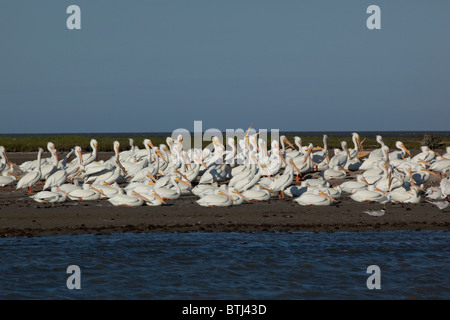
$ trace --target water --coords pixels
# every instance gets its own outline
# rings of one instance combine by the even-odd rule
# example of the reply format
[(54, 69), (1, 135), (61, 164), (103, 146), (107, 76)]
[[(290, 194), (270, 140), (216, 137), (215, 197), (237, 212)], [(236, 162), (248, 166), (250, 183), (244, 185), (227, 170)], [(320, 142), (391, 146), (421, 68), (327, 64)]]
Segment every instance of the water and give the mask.
[[(0, 239), (0, 299), (211, 299), (215, 300), (234, 299), (401, 299), (450, 299), (450, 232), (430, 231), (381, 231), (383, 232), (295, 233), (187, 233), (183, 234), (167, 233), (62, 236), (35, 238), (12, 238)], [(66, 272), (68, 265), (78, 265), (81, 270), (81, 290), (69, 290), (65, 284), (69, 276)], [(366, 268), (371, 265), (379, 265), (381, 272), (381, 290), (369, 290), (365, 284), (369, 276)]]

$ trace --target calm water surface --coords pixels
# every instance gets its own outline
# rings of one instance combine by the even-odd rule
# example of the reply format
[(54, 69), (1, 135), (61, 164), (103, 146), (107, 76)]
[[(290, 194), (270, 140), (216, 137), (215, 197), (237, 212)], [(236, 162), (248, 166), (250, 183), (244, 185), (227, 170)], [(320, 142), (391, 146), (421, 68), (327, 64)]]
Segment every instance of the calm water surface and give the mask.
[[(386, 231), (381, 232), (297, 233), (188, 233), (184, 234), (164, 233), (63, 236), (52, 237), (0, 239), (0, 299), (280, 299), (450, 299), (450, 232), (424, 231)], [(81, 272), (81, 290), (69, 290), (65, 283), (69, 276), (66, 272), (68, 265), (79, 265)], [(367, 278), (371, 275), (366, 272), (369, 265), (378, 265), (381, 270), (381, 290), (369, 290), (366, 285)]]

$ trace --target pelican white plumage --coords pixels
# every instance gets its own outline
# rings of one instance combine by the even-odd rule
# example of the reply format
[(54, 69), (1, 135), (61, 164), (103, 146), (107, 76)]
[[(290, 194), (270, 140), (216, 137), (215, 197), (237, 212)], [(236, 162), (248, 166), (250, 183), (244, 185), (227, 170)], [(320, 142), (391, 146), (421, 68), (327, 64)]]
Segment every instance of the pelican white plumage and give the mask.
[(219, 207), (224, 206), (224, 207), (233, 205), (233, 203), (234, 199), (230, 196), (221, 190), (217, 189), (214, 194), (207, 195), (203, 197), (196, 201), (199, 205), (209, 207)]
[(244, 197), (250, 200), (255, 201), (265, 201), (270, 199), (272, 195), (270, 194), (272, 193), (276, 194), (274, 191), (270, 190), (259, 185), (257, 185), (249, 189), (248, 189), (241, 193)]
[(102, 193), (90, 184), (83, 184), (82, 188), (80, 189), (76, 189), (68, 193), (64, 191), (60, 188), (56, 189), (66, 195), (69, 199), (73, 200), (84, 201), (99, 200), (102, 195)]
[(167, 204), (161, 196), (154, 190), (149, 190), (149, 193), (139, 193), (133, 190), (130, 195), (132, 195), (139, 198), (143, 200), (146, 205), (151, 206), (160, 206), (163, 204)]
[(441, 188), (439, 187), (430, 187), (426, 189), (425, 195), (426, 197), (433, 200), (441, 200), (446, 198), (446, 196), (442, 194)]
[(83, 164), (87, 166), (88, 165), (93, 162), (96, 161), (98, 152), (98, 143), (96, 139), (91, 139), (90, 142), (90, 146), (92, 150), (92, 153), (87, 153), (83, 154)]
[(279, 192), (279, 198), (285, 198), (284, 194), (284, 190), (290, 185), (291, 185), (294, 180), (294, 163), (292, 159), (290, 159), (287, 163), (287, 164), (282, 175), (279, 176), (274, 179), (269, 188), (270, 189), (276, 192)]
[(115, 206), (124, 207), (133, 207), (142, 206), (144, 202), (144, 200), (143, 199), (136, 196), (125, 194), (120, 194), (108, 199), (109, 202)]
[(319, 190), (320, 189), (315, 189), (311, 192), (307, 192), (303, 194), (299, 197), (294, 199), (294, 201), (301, 205), (306, 206), (328, 206), (337, 202), (339, 202), (338, 201), (329, 195), (327, 191)]
[(29, 197), (34, 200), (34, 201), (42, 203), (51, 203), (62, 202), (66, 201), (67, 196), (62, 193), (58, 192), (48, 191), (41, 191)]
[(421, 201), (421, 196), (419, 196), (415, 188), (411, 188), (410, 190), (406, 190), (406, 189), (402, 187), (400, 188), (395, 189), (389, 193), (391, 197), (391, 201), (393, 202), (404, 203), (420, 203)]
[(324, 179), (327, 180), (342, 180), (346, 178), (347, 176), (347, 172), (348, 170), (343, 169), (336, 165), (336, 166), (327, 169), (323, 171), (322, 171)]
[(350, 195), (350, 198), (357, 202), (374, 202), (383, 201), (386, 197), (385, 193), (376, 190), (376, 186), (371, 185), (365, 190), (360, 190)]
[(53, 187), (58, 187), (67, 181), (67, 171), (64, 169), (59, 169), (49, 176), (45, 182), (43, 189), (44, 190), (49, 189)]
[(342, 152), (340, 152), (332, 157), (329, 162), (329, 167), (333, 168), (333, 167), (337, 166), (343, 168), (346, 164), (350, 157), (346, 141), (342, 141), (341, 144)]
[(155, 186), (154, 191), (155, 189), (156, 193), (164, 199), (174, 200), (178, 199), (181, 195), (181, 189), (179, 185), (178, 186), (178, 182), (185, 183), (185, 182), (178, 177), (176, 176), (171, 176), (170, 178), (170, 182), (171, 182), (174, 188), (174, 189), (167, 188), (163, 187), (159, 187)]
[(363, 181), (363, 176), (359, 175), (358, 175), (356, 181), (346, 181), (339, 185), (342, 191), (351, 194), (361, 190), (367, 190), (368, 184), (368, 183)]
[(413, 157), (412, 157), (411, 161), (418, 163), (421, 162), (428, 162), (435, 158), (436, 156), (435, 152), (430, 149), (429, 147), (425, 146), (421, 146), (421, 152), (416, 155)]
[(383, 157), (382, 156), (383, 151), (382, 150), (385, 145), (385, 144), (381, 135), (376, 135), (376, 142), (380, 144), (380, 148), (378, 149), (373, 150), (368, 156), (368, 159), (379, 158)]
[(35, 185), (41, 178), (42, 177), (41, 168), (41, 158), (44, 151), (41, 147), (38, 151), (37, 164), (38, 162), (36, 169), (33, 170), (29, 172), (19, 180), (15, 189), (28, 188), (28, 193), (32, 194), (31, 190), (31, 186)]

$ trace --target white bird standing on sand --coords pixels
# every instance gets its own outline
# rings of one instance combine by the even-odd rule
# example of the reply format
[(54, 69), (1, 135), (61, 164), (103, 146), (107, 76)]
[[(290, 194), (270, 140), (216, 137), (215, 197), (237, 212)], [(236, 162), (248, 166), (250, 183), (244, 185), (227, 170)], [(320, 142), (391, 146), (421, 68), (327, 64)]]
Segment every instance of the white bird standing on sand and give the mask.
[(37, 167), (32, 171), (31, 171), (24, 176), (18, 181), (16, 189), (19, 189), (28, 187), (28, 193), (31, 194), (31, 187), (35, 184), (40, 180), (42, 176), (41, 169), (41, 158), (44, 151), (42, 148), (39, 148), (37, 160)]
[(430, 201), (426, 201), (434, 205), (442, 211), (448, 207), (449, 207), (450, 203), (447, 201), (436, 201), (434, 202)]
[(375, 216), (378, 217), (385, 215), (385, 211), (386, 212), (383, 208), (382, 210), (367, 210), (363, 212), (366, 213), (371, 216)]

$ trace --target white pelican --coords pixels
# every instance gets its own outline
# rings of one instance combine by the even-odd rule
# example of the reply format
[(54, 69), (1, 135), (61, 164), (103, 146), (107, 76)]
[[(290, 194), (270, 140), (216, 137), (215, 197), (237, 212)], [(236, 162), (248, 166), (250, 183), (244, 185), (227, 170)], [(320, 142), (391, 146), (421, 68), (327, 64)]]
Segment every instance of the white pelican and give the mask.
[(174, 176), (170, 176), (170, 181), (174, 187), (174, 189), (172, 189), (160, 187), (155, 186), (154, 191), (155, 189), (156, 193), (164, 199), (173, 200), (178, 199), (181, 195), (181, 189), (179, 185), (178, 186), (178, 182), (185, 183), (187, 183), (179, 178), (180, 177)]
[(381, 135), (377, 135), (376, 137), (376, 141), (380, 144), (381, 147), (378, 149), (373, 150), (370, 154), (369, 153), (368, 159), (379, 158), (383, 157), (382, 156), (382, 149), (385, 145), (384, 141), (383, 140)]
[(87, 165), (95, 161), (96, 161), (98, 150), (98, 143), (96, 139), (91, 139), (90, 144), (91, 150), (92, 148), (92, 153), (83, 154), (83, 164), (86, 165)]
[[(276, 192), (279, 192), (279, 198), (285, 198), (284, 194), (284, 190), (290, 185), (291, 185), (294, 180), (294, 167), (293, 163), (294, 163), (292, 159), (290, 159), (285, 168), (283, 174), (278, 177), (275, 177), (275, 178), (271, 184), (270, 189)], [(283, 161), (285, 160), (282, 157)]]
[(58, 192), (62, 192), (64, 194), (69, 198), (72, 200), (87, 201), (96, 200), (100, 199), (101, 195), (102, 195), (100, 191), (88, 184), (84, 184), (82, 188), (80, 189), (76, 189), (68, 193), (64, 191), (60, 188), (56, 189)]
[(450, 159), (442, 158), (438, 160), (437, 159), (429, 166), (428, 170), (431, 171), (440, 173), (441, 175), (450, 172)]
[(441, 200), (446, 198), (446, 196), (442, 194), (441, 188), (439, 187), (429, 187), (426, 191), (425, 196), (430, 199), (437, 200)]
[(204, 195), (214, 193), (219, 187), (217, 182), (210, 184), (200, 184), (192, 188), (191, 192), (195, 195), (201, 197)]
[(131, 207), (142, 206), (144, 202), (144, 200), (143, 199), (136, 196), (134, 196), (126, 194), (120, 194), (108, 199), (109, 202), (115, 206), (124, 207)]
[(407, 190), (404, 188), (397, 188), (390, 192), (391, 200), (392, 202), (405, 203), (420, 203), (421, 201), (421, 196), (418, 195), (416, 189), (414, 188), (409, 189), (411, 190)]
[(0, 155), (1, 159), (0, 164), (0, 173), (6, 169), (6, 168), (10, 166), (9, 163), (9, 161), (6, 154), (5, 148), (2, 146), (0, 146)]
[(389, 147), (385, 145), (384, 145), (377, 154), (377, 156), (375, 157), (365, 159), (359, 168), (359, 170), (365, 170), (363, 171), (369, 170), (375, 168), (379, 168), (379, 162), (381, 162), (385, 163), (389, 161), (389, 155), (388, 157), (389, 151)]
[(450, 178), (443, 178), (440, 183), (441, 193), (445, 196), (450, 198)]
[(139, 193), (133, 190), (132, 192), (131, 190), (131, 195), (139, 198), (143, 200), (147, 206), (160, 206), (163, 204), (167, 204), (157, 193), (155, 190), (150, 190), (150, 192), (145, 194)]
[(47, 191), (41, 191), (31, 196), (32, 199), (38, 202), (43, 203), (48, 203), (63, 202), (66, 200), (67, 196), (59, 192)]
[(334, 166), (344, 167), (350, 158), (349, 152), (346, 141), (342, 141), (341, 144), (342, 152), (338, 153), (340, 154), (336, 154), (330, 159), (329, 163), (329, 167), (336, 167)]
[(0, 174), (0, 187), (5, 187), (3, 186), (11, 185), (17, 182), (17, 178), (13, 175), (8, 173), (3, 172), (1, 176)]
[(355, 132), (353, 132), (352, 135), (352, 141), (354, 145), (354, 148), (350, 148), (348, 149), (350, 158), (353, 159), (357, 158), (358, 154), (361, 150), (360, 149), (361, 147), (359, 134)]
[(40, 180), (42, 176), (41, 169), (41, 161), (42, 153), (45, 151), (41, 148), (39, 148), (37, 162), (38, 164), (36, 168), (32, 171), (31, 171), (24, 176), (18, 181), (16, 189), (19, 189), (28, 187), (28, 193), (32, 193), (30, 188)]
[(450, 147), (446, 147), (446, 153), (442, 155), (442, 158), (449, 159), (450, 161)]
[(243, 203), (244, 201), (248, 202), (252, 202), (247, 198), (235, 188), (233, 187), (229, 188), (228, 188), (227, 192), (233, 199), (233, 205), (239, 205)]
[(401, 141), (396, 141), (396, 146), (398, 150), (393, 151), (389, 153), (389, 159), (390, 161), (399, 160), (406, 160), (406, 155), (409, 155), (410, 158), (412, 158), (412, 156), (410, 152), (404, 145)]
[(59, 169), (49, 176), (45, 182), (43, 189), (44, 190), (49, 189), (53, 187), (58, 187), (67, 181), (67, 171), (64, 169)]
[(215, 191), (215, 194), (207, 195), (203, 197), (196, 201), (199, 205), (204, 206), (210, 207), (219, 206), (231, 206), (233, 203), (234, 199), (230, 196), (222, 191), (222, 190), (219, 189)]
[(284, 194), (290, 197), (298, 197), (307, 192), (312, 190), (315, 187), (307, 186), (291, 185), (284, 190)]
[(311, 192), (307, 192), (303, 194), (299, 197), (293, 200), (294, 201), (301, 205), (306, 206), (328, 206), (334, 203), (339, 202), (337, 200), (332, 197), (325, 191), (317, 189), (316, 189)]
[(312, 186), (316, 187), (330, 187), (330, 183), (321, 177), (320, 177), (316, 179), (311, 178), (303, 181), (301, 182), (301, 186), (304, 187)]
[(273, 191), (263, 187), (264, 186), (257, 185), (249, 189), (245, 190), (242, 194), (243, 196), (249, 200), (256, 201), (265, 201), (270, 199), (271, 197), (271, 193), (277, 194)]
[(421, 152), (413, 157), (411, 160), (412, 161), (417, 163), (422, 162), (428, 162), (435, 158), (436, 154), (430, 148), (426, 146), (421, 146)]
[(324, 179), (327, 180), (341, 180), (346, 178), (347, 176), (347, 172), (348, 170), (341, 168), (340, 167), (336, 165), (336, 166), (327, 169), (323, 171), (322, 171)]
[(328, 137), (325, 133), (325, 135), (323, 135), (323, 148), (320, 150), (312, 153), (313, 161), (318, 164), (324, 161), (328, 156)]
[(342, 191), (346, 192), (347, 193), (352, 194), (358, 191), (363, 190), (367, 190), (368, 184), (369, 183), (365, 182), (363, 176), (359, 175), (357, 177), (357, 181), (346, 181), (339, 185)]
[(367, 190), (361, 190), (356, 192), (349, 196), (352, 200), (359, 202), (378, 202), (382, 203), (390, 198), (386, 193), (376, 190), (376, 187), (371, 185), (372, 186), (368, 186)]

